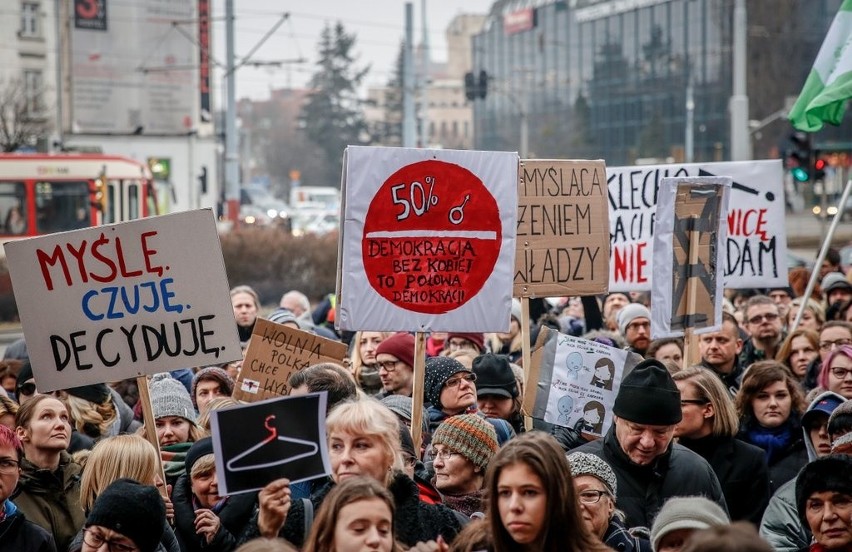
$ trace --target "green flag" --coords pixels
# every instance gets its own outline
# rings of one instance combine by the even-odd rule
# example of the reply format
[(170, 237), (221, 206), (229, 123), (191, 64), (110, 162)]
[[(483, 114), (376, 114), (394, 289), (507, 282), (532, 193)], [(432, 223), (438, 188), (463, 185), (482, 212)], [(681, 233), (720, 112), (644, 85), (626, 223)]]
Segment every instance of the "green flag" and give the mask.
[(809, 132), (820, 130), (826, 122), (839, 126), (843, 117), (847, 102), (852, 96), (852, 0), (844, 0), (828, 31), (825, 39), (819, 51), (813, 67), (797, 100), (790, 112), (789, 119), (797, 130)]

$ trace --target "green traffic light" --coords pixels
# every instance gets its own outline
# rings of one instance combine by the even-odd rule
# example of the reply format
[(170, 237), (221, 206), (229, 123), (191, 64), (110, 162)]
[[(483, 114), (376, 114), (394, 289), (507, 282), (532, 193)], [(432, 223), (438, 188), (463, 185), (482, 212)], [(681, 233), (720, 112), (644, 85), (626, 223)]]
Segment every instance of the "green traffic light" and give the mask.
[(791, 170), (793, 176), (796, 181), (801, 182), (806, 182), (809, 180), (808, 175), (806, 170), (800, 167), (797, 167)]

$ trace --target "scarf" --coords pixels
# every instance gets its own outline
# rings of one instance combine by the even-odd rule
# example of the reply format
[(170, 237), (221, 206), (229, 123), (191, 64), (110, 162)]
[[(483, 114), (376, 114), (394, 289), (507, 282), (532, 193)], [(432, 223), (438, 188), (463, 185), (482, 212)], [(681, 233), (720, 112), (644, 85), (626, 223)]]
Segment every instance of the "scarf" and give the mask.
[(484, 507), (483, 500), (484, 494), (484, 490), (478, 490), (471, 493), (455, 496), (447, 495), (443, 495), (443, 499), (444, 505), (455, 511), (460, 513), (469, 518), (476, 513), (484, 513)]
[(789, 420), (777, 428), (766, 428), (758, 424), (756, 424), (745, 432), (748, 442), (763, 449), (766, 455), (767, 462), (770, 466), (782, 454), (791, 443), (793, 439), (793, 425)]
[(186, 455), (189, 449), (195, 443), (191, 442), (177, 443), (170, 445), (161, 448), (161, 456), (164, 466), (164, 472), (168, 478), (176, 478), (185, 473), (185, 463)]

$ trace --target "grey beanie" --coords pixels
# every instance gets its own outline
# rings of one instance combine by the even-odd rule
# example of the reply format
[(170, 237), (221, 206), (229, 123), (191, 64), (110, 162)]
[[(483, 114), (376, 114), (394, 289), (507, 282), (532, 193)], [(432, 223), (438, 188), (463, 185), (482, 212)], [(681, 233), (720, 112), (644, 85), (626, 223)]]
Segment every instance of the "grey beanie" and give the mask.
[[(413, 417), (413, 411), (412, 398), (407, 396), (394, 394), (383, 397), (380, 402), (410, 425)], [(422, 434), (429, 434), (429, 417), (426, 409), (422, 407), (421, 424)]]
[(619, 330), (622, 336), (626, 336), (626, 329), (631, 322), (637, 318), (643, 317), (650, 320), (651, 314), (647, 307), (638, 303), (631, 303), (619, 309), (617, 316), (617, 322)]
[(699, 530), (717, 526), (730, 525), (730, 520), (726, 512), (717, 504), (702, 496), (688, 496), (686, 497), (674, 497), (666, 501), (654, 520), (651, 532), (651, 541), (654, 551), (658, 550), (660, 542), (665, 535), (680, 529), (692, 529)]
[(613, 498), (617, 499), (617, 481), (616, 474), (607, 462), (593, 454), (581, 452), (574, 452), (567, 456), (571, 470), (571, 475), (575, 477), (586, 475), (592, 476), (598, 479), (605, 484)]
[(154, 420), (169, 416), (182, 417), (196, 424), (196, 413), (190, 396), (184, 385), (166, 373), (161, 373), (153, 376), (149, 384), (149, 389)]

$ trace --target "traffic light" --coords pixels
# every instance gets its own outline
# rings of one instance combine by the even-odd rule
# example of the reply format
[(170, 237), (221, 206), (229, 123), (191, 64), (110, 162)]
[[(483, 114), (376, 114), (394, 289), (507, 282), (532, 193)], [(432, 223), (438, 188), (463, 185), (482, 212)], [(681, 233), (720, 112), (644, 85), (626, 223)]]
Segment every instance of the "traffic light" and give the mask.
[(208, 191), (208, 172), (206, 166), (202, 166), (201, 171), (198, 177), (200, 190), (202, 194), (206, 194)]
[(93, 205), (103, 213), (107, 213), (108, 203), (108, 198), (107, 181), (102, 175), (94, 181), (94, 198)]
[(826, 160), (821, 157), (821, 151), (814, 151), (813, 153), (814, 159), (813, 170), (811, 171), (812, 177), (815, 182), (824, 180), (825, 176), (825, 169), (827, 165)]
[(478, 83), (478, 97), (482, 99), (486, 99), (488, 88), (488, 76), (486, 70), (480, 70), (479, 74)]
[(810, 138), (808, 134), (803, 132), (794, 132), (789, 138), (791, 148), (788, 154), (788, 166), (790, 167), (793, 178), (798, 182), (804, 183), (810, 181), (811, 171), (811, 163)]
[(465, 75), (465, 95), (467, 100), (472, 101), (476, 99), (479, 94), (477, 88), (478, 88), (475, 76), (472, 72), (467, 72)]

